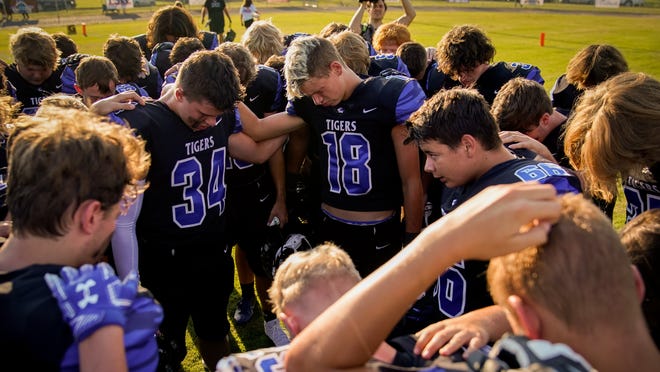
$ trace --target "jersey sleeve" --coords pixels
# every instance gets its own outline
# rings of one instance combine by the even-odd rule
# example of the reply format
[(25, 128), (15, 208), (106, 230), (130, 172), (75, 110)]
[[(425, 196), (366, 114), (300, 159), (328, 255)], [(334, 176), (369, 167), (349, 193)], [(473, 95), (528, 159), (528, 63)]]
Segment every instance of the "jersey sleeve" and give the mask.
[(424, 92), (419, 84), (416, 80), (410, 79), (408, 83), (403, 88), (397, 102), (395, 112), (396, 123), (399, 124), (403, 123), (409, 118), (411, 114), (419, 109), (423, 103), (426, 97)]

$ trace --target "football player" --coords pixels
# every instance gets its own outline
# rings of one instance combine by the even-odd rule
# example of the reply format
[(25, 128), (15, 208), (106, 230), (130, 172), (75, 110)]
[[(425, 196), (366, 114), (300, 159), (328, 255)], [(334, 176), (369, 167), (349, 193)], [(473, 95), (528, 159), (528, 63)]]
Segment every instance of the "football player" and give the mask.
[[(140, 277), (143, 284), (152, 291), (164, 308), (165, 316), (161, 329), (164, 336), (175, 348), (175, 363), (181, 361), (186, 354), (185, 335), (188, 320), (191, 316), (198, 337), (200, 354), (208, 366), (212, 366), (229, 351), (227, 337), (229, 326), (226, 315), (228, 299), (233, 287), (233, 264), (227, 244), (225, 204), (226, 190), (225, 169), (229, 156), (255, 163), (265, 162), (283, 144), (284, 136), (257, 143), (240, 131), (240, 126), (233, 108), (245, 95), (235, 68), (230, 58), (216, 51), (199, 51), (190, 56), (181, 66), (176, 81), (159, 100), (120, 114), (146, 142), (153, 160), (152, 166), (146, 179), (150, 187), (144, 195), (137, 223)], [(200, 80), (199, 76), (209, 77)]]
[(82, 111), (51, 108), (46, 115), (39, 117), (23, 116), (12, 123), (14, 128), (9, 140), (9, 168), (18, 170), (8, 179), (7, 203), (12, 219), (12, 232), (0, 251), (0, 328), (0, 346), (3, 358), (3, 368), (10, 370), (72, 370), (153, 371), (159, 362), (155, 334), (162, 317), (162, 310), (147, 292), (140, 290), (134, 274), (123, 282), (118, 279), (107, 264), (96, 264), (106, 248), (118, 215), (127, 209), (139, 191), (138, 180), (144, 178), (149, 168), (150, 159), (143, 142), (128, 129), (102, 120), (97, 116)]
[(11, 85), (9, 90), (17, 102), (21, 103), (23, 113), (33, 115), (36, 111), (42, 99), (49, 95), (61, 92), (62, 84), (60, 77), (62, 67), (59, 63), (59, 52), (53, 39), (50, 35), (40, 28), (34, 27), (25, 27), (20, 29), (10, 37), (10, 48), (12, 56), (15, 62), (4, 68), (4, 74)]
[[(250, 321), (256, 302), (253, 289), (256, 281), (257, 293), (261, 301), (265, 332), (278, 347), (289, 342), (280, 328), (279, 322), (271, 309), (267, 293), (272, 281), (263, 268), (261, 257), (261, 247), (268, 243), (268, 226), (276, 226), (281, 230), (288, 220), (285, 196), (285, 176), (284, 155), (282, 151), (276, 151), (266, 165), (249, 163), (238, 159), (230, 158), (226, 172), (227, 180), (228, 231), (230, 238), (230, 246), (237, 244), (236, 263), (242, 294), (233, 317), (239, 325)], [(281, 90), (279, 73), (273, 69), (262, 65), (256, 66), (254, 58), (246, 47), (237, 43), (227, 42), (220, 45), (217, 49), (231, 58), (239, 73), (241, 84), (246, 87), (246, 96), (243, 102), (260, 118), (283, 109), (285, 101), (279, 94)], [(240, 272), (247, 262), (249, 272)]]
[(519, 76), (534, 80), (542, 84), (544, 83), (539, 68), (529, 64), (516, 62), (512, 63), (506, 62), (491, 63), (495, 55), (495, 47), (482, 29), (472, 25), (462, 25), (454, 27), (444, 35), (437, 45), (436, 58), (438, 62), (438, 68), (445, 74), (458, 81), (464, 87), (477, 89), (491, 105), (500, 88), (509, 80)]
[[(552, 162), (518, 158), (504, 146), (499, 136), (499, 130), (485, 100), (475, 89), (456, 88), (451, 90), (438, 92), (408, 119), (411, 124), (408, 140), (415, 141), (426, 155), (424, 170), (443, 183), (444, 188), (437, 195), (438, 199), (426, 201), (432, 206), (432, 217), (442, 217), (490, 185), (524, 182), (536, 182), (555, 185), (558, 193), (581, 192), (580, 179), (570, 171)], [(410, 313), (411, 327), (405, 327), (408, 334), (417, 331), (420, 324), (459, 316), (469, 311), (492, 305), (483, 274), (488, 265), (487, 261), (466, 261), (457, 262), (439, 277), (427, 295), (432, 297), (433, 312), (429, 314), (423, 313), (421, 321), (415, 306)], [(419, 300), (427, 305), (426, 299)]]
[(333, 241), (348, 252), (361, 274), (370, 273), (401, 249), (403, 238), (400, 211), (403, 204), (405, 212), (405, 231), (410, 237), (420, 232), (422, 216), (422, 194), (418, 152), (415, 146), (405, 145), (405, 121), (421, 104), (426, 97), (415, 80), (398, 76), (369, 78), (364, 80), (346, 66), (336, 49), (328, 39), (310, 36), (297, 38), (290, 46), (286, 56), (285, 73), (289, 103), (286, 111), (259, 120), (239, 104), (246, 131), (258, 138), (267, 138), (276, 134), (289, 132), (309, 123), (318, 144), (322, 181), (322, 220), (318, 237), (319, 241)]

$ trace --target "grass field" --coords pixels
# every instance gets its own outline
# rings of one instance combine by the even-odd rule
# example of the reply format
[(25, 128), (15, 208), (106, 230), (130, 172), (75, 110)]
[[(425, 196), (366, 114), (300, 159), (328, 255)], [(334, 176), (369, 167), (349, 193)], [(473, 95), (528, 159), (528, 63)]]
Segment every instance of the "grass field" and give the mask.
[[(640, 8), (597, 9), (592, 6), (552, 3), (539, 7), (514, 8), (512, 2), (475, 2), (460, 4), (432, 1), (414, 1), (419, 13), (410, 28), (414, 40), (428, 46), (434, 46), (446, 31), (454, 25), (466, 23), (477, 24), (484, 28), (497, 48), (496, 60), (525, 62), (539, 66), (546, 81), (545, 87), (548, 91), (557, 77), (564, 72), (569, 59), (580, 49), (589, 44), (598, 43), (612, 44), (621, 50), (633, 71), (642, 71), (660, 78), (660, 0), (646, 1), (647, 6)], [(101, 54), (103, 41), (113, 32), (129, 36), (145, 32), (148, 17), (144, 12), (153, 11), (156, 7), (128, 9), (129, 16), (134, 15), (136, 19), (111, 21), (110, 17), (99, 18), (101, 0), (79, 0), (77, 10), (34, 14), (35, 25), (54, 24), (43, 28), (50, 32), (66, 31), (66, 24), (77, 24), (78, 34), (72, 36), (82, 53)], [(262, 19), (269, 18), (285, 33), (301, 32), (316, 33), (326, 24), (332, 21), (348, 23), (354, 11), (355, 1), (321, 1), (318, 8), (303, 7), (301, 2), (269, 4), (262, 1), (255, 2), (262, 14)], [(237, 328), (232, 324), (232, 344), (235, 351), (267, 346), (269, 342), (262, 332), (260, 313), (245, 327)], [(0, 59), (11, 61), (8, 45), (9, 36), (17, 27), (1, 27), (0, 32)], [(190, 353), (185, 362), (185, 370), (196, 371), (204, 369), (190, 339)], [(395, 3), (391, 3), (385, 21), (392, 20), (402, 12)], [(617, 206), (615, 226), (623, 226), (622, 205)], [(87, 37), (81, 35), (80, 21), (96, 16), (93, 21), (87, 21)], [(233, 18), (237, 21), (239, 2), (230, 2)], [(240, 40), (243, 30), (236, 21), (234, 28)], [(200, 6), (190, 8), (198, 22)], [(229, 310), (232, 314), (237, 296), (234, 292)], [(545, 33), (545, 47), (539, 45), (540, 33)], [(171, 3), (158, 1), (159, 6)]]

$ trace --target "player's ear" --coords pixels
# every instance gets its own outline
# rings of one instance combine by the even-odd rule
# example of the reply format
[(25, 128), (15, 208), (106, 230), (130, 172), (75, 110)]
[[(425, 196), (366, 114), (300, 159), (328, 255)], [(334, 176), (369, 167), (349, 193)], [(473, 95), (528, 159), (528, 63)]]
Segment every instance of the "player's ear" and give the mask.
[(288, 315), (284, 312), (280, 312), (277, 316), (284, 324), (291, 335), (293, 337), (295, 337), (301, 330), (300, 324), (297, 318), (293, 315)]
[(461, 137), (461, 142), (460, 147), (464, 148), (464, 149), (466, 153), (470, 157), (474, 155), (474, 152), (478, 143), (476, 139), (472, 136), (468, 134), (466, 134)]
[(511, 326), (516, 334), (523, 334), (531, 339), (537, 339), (541, 338), (541, 321), (535, 309), (527, 303), (520, 297), (515, 295), (514, 295), (512, 295), (507, 298), (507, 303), (512, 311), (515, 319), (510, 319)]
[(78, 94), (82, 95), (83, 94), (82, 90), (79, 85), (75, 84), (74, 83), (74, 88)]
[(334, 72), (335, 74), (339, 76), (343, 73), (343, 69), (342, 64), (338, 61), (332, 61), (330, 64), (330, 71)]
[(73, 222), (85, 233), (90, 234), (94, 232), (98, 224), (104, 217), (104, 211), (101, 204), (98, 200), (88, 199), (81, 203), (73, 214)]
[(636, 293), (637, 293), (640, 304), (643, 302), (645, 294), (646, 289), (645, 288), (645, 284), (637, 267), (633, 264), (631, 264), (631, 269), (633, 273), (635, 283)]
[(539, 121), (539, 126), (547, 126), (550, 122), (551, 114), (547, 113), (544, 113), (541, 117)]
[(174, 92), (176, 100), (180, 102), (184, 99), (183, 98), (185, 95), (183, 91), (180, 87), (176, 87)]

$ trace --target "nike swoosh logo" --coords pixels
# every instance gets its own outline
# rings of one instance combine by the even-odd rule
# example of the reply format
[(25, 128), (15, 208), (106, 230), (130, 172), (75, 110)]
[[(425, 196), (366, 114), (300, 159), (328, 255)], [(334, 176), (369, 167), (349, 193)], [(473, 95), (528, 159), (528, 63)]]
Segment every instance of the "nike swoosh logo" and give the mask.
[(249, 100), (251, 102), (255, 101), (257, 99), (261, 96), (259, 95), (258, 95), (254, 97), (250, 97)]
[(262, 202), (266, 201), (269, 197), (271, 195), (267, 195), (264, 197), (259, 199), (260, 202)]
[(375, 106), (374, 108), (368, 109), (364, 108), (366, 109), (363, 109), (363, 113), (366, 114), (371, 112), (377, 109)]
[(383, 249), (388, 247), (392, 244), (387, 243), (389, 244), (386, 244), (382, 246), (375, 245), (377, 246), (375, 247), (377, 251), (378, 250)]

